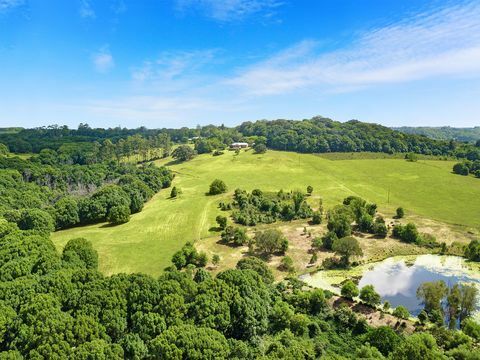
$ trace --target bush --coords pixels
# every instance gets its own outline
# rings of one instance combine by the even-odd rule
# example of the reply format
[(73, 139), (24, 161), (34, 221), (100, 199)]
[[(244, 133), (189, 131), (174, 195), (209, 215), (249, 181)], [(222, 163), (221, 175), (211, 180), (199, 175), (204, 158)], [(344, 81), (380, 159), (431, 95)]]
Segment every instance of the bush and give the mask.
[(328, 250), (332, 250), (333, 244), (338, 238), (335, 232), (329, 231), (322, 239), (323, 247)]
[(107, 215), (107, 220), (110, 224), (115, 225), (126, 223), (130, 220), (130, 210), (128, 206), (124, 205), (117, 205), (112, 207), (111, 207)]
[(219, 215), (216, 217), (216, 221), (220, 229), (224, 230), (226, 228), (227, 224), (227, 217)]
[(469, 173), (469, 167), (464, 163), (458, 163), (453, 166), (453, 172), (460, 175), (467, 176)]
[(266, 145), (262, 143), (258, 143), (260, 144), (255, 144), (253, 148), (255, 152), (255, 153), (260, 154), (266, 153), (267, 149)]
[(407, 308), (401, 305), (397, 307), (396, 307), (394, 311), (393, 310), (393, 315), (398, 318), (403, 319), (409, 319), (410, 315), (410, 313)]
[(270, 255), (277, 252), (281, 253), (285, 253), (288, 248), (288, 241), (282, 233), (282, 232), (277, 229), (269, 229), (262, 232), (257, 232), (255, 235), (255, 244), (258, 251), (263, 253), (267, 255)]
[(227, 187), (225, 183), (222, 180), (216, 179), (211, 183), (208, 194), (211, 195), (215, 195), (219, 194), (224, 193), (227, 191)]
[(396, 218), (398, 218), (399, 219), (404, 217), (405, 213), (403, 208), (402, 207), (398, 207), (396, 210)]
[(359, 295), (359, 291), (357, 286), (351, 280), (347, 280), (344, 284), (341, 289), (341, 295), (346, 298), (350, 300)]
[(360, 299), (366, 303), (368, 305), (373, 307), (381, 303), (381, 298), (379, 294), (377, 293), (372, 285), (366, 285), (361, 289), (360, 294)]
[(178, 192), (176, 186), (173, 186), (171, 190), (170, 197), (172, 198), (176, 198), (178, 194)]
[(293, 272), (294, 270), (293, 264), (293, 260), (288, 256), (284, 256), (281, 261), (280, 265), (280, 269), (284, 271)]
[(472, 240), (466, 248), (464, 253), (465, 257), (472, 261), (475, 261), (480, 262), (480, 240)]
[(236, 268), (242, 270), (252, 270), (259, 274), (263, 281), (268, 284), (273, 283), (274, 279), (273, 273), (267, 265), (266, 262), (256, 257), (247, 257), (242, 259), (237, 263)]
[(312, 224), (321, 224), (322, 220), (322, 215), (319, 211), (315, 211), (313, 214), (312, 219)]

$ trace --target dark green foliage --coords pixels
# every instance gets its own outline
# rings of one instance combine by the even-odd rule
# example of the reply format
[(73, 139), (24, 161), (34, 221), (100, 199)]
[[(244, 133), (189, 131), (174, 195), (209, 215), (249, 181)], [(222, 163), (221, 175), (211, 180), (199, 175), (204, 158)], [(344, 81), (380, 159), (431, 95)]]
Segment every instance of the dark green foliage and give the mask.
[(232, 215), (233, 220), (241, 225), (254, 226), (259, 223), (272, 223), (278, 220), (288, 221), (296, 219), (305, 219), (313, 216), (313, 211), (306, 201), (304, 194), (298, 191), (287, 193), (280, 191), (277, 193), (265, 193), (258, 189), (253, 190), (251, 194), (241, 189), (236, 189), (234, 193), (234, 200), (233, 204), (234, 208)]
[(402, 207), (398, 207), (396, 210), (396, 218), (398, 218), (399, 219), (404, 217), (405, 213), (403, 208)]
[(55, 212), (54, 210), (56, 225), (57, 229), (67, 228), (75, 225), (79, 223), (79, 214), (78, 203), (74, 198), (66, 196), (57, 201), (54, 206)]
[(268, 230), (256, 232), (254, 237), (255, 245), (256, 250), (261, 253), (267, 255), (271, 255), (275, 253), (285, 253), (288, 249), (288, 241), (281, 231), (277, 229), (266, 229)]
[(115, 205), (110, 208), (107, 215), (106, 219), (110, 224), (115, 225), (122, 224), (128, 222), (130, 219), (130, 208), (126, 205)]
[(466, 248), (465, 251), (465, 257), (472, 261), (475, 261), (480, 262), (480, 240), (472, 240)]
[(393, 236), (398, 238), (402, 241), (408, 243), (420, 243), (422, 240), (421, 236), (418, 231), (416, 225), (412, 223), (409, 223), (405, 225), (401, 225), (399, 224), (394, 226), (393, 231)]
[(438, 347), (434, 338), (432, 335), (425, 333), (421, 333), (417, 334), (414, 334), (410, 336), (395, 349), (392, 354), (392, 359), (399, 360), (409, 360), (413, 359), (432, 360), (444, 359), (441, 349)]
[(242, 259), (237, 263), (236, 268), (242, 270), (252, 270), (258, 273), (264, 282), (268, 284), (273, 283), (274, 279), (273, 273), (265, 262), (259, 258), (255, 257), (247, 257)]
[(43, 210), (39, 209), (26, 209), (22, 210), (13, 210), (5, 212), (3, 216), (8, 221), (16, 223), (20, 230), (32, 230), (41, 233), (49, 233), (55, 229), (53, 219), (49, 213)]
[(418, 155), (414, 153), (409, 153), (405, 154), (405, 159), (410, 162), (414, 162), (418, 161)]
[(375, 306), (380, 304), (381, 300), (381, 299), (380, 295), (376, 292), (373, 286), (374, 285), (365, 285), (360, 291), (360, 296), (359, 294), (360, 299), (370, 306), (375, 307)]
[(230, 226), (226, 226), (225, 230), (221, 233), (221, 241), (226, 244), (230, 244), (236, 246), (240, 246), (245, 245), (248, 241), (249, 239), (246, 233), (245, 229), (238, 227)]
[(453, 173), (466, 176), (470, 173), (468, 165), (465, 163), (458, 163), (453, 166)]
[(216, 179), (210, 184), (208, 195), (215, 195), (219, 194), (224, 193), (227, 191), (227, 187), (225, 183), (222, 180)]
[(172, 198), (176, 198), (178, 194), (178, 192), (176, 186), (173, 186), (171, 190), (170, 197)]
[(76, 238), (68, 241), (63, 250), (62, 256), (62, 260), (74, 266), (79, 266), (95, 270), (98, 268), (98, 257), (97, 253), (93, 248), (90, 242), (85, 239), (81, 238)]
[(317, 224), (321, 224), (322, 220), (322, 215), (319, 211), (315, 211), (313, 214), (312, 219), (312, 224), (316, 225)]
[(225, 229), (227, 225), (227, 217), (219, 215), (216, 217), (216, 221), (218, 225), (221, 230), (225, 230)]
[(342, 286), (341, 291), (341, 295), (346, 298), (348, 299), (352, 299), (360, 294), (357, 286), (350, 280), (347, 280)]
[(337, 254), (341, 256), (343, 264), (349, 265), (351, 256), (362, 256), (363, 254), (362, 250), (357, 240), (353, 237), (348, 236), (350, 237), (346, 237), (338, 239), (333, 242), (332, 249)]
[(196, 155), (196, 153), (190, 146), (184, 145), (180, 145), (172, 152), (171, 156), (175, 159), (182, 162), (190, 160)]
[(338, 238), (335, 232), (331, 231), (327, 232), (322, 238), (322, 243), (324, 248), (328, 250), (332, 250), (333, 249), (333, 245), (336, 240), (338, 240)]
[(366, 341), (372, 346), (378, 349), (384, 356), (388, 356), (392, 351), (394, 351), (401, 342), (401, 338), (388, 326), (382, 326), (372, 329), (366, 336)]
[(207, 255), (204, 252), (198, 253), (192, 243), (188, 242), (182, 247), (182, 249), (178, 251), (174, 254), (172, 258), (172, 262), (175, 266), (179, 270), (189, 265), (193, 265), (197, 267), (205, 267), (208, 261)]
[(426, 282), (421, 284), (417, 290), (417, 297), (423, 302), (426, 313), (430, 313), (435, 310), (442, 312), (441, 302), (447, 293), (447, 288), (446, 284), (442, 281), (437, 281), (435, 282)]

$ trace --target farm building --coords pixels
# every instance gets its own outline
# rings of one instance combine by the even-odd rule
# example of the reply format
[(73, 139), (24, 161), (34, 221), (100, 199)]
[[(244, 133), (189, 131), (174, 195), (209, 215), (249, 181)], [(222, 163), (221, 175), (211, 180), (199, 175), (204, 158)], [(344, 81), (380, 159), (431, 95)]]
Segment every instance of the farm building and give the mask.
[(250, 145), (249, 144), (244, 142), (235, 142), (230, 145), (231, 150), (232, 149), (235, 149), (246, 148)]

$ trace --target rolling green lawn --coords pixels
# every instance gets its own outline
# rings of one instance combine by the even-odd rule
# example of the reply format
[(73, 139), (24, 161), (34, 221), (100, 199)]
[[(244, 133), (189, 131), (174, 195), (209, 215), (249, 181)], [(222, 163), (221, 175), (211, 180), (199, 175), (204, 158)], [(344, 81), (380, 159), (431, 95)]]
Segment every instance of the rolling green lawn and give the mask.
[[(142, 272), (154, 275), (160, 274), (165, 267), (169, 265), (172, 254), (187, 241), (197, 240), (218, 234), (208, 230), (215, 225), (215, 216), (220, 213), (216, 205), (223, 199), (229, 199), (233, 190), (238, 187), (250, 190), (257, 188), (274, 191), (280, 190), (305, 189), (308, 184), (314, 187), (313, 196), (309, 199), (314, 207), (318, 207), (318, 198), (322, 198), (326, 208), (336, 205), (349, 195), (358, 195), (377, 203), (382, 213), (392, 214), (397, 206), (403, 206), (409, 214), (476, 229), (480, 229), (480, 179), (451, 174), (452, 161), (420, 160), (414, 163), (399, 159), (370, 159), (366, 156), (351, 160), (332, 160), (317, 155), (270, 151), (260, 156), (248, 151), (235, 156), (233, 152), (227, 152), (221, 156), (201, 155), (188, 162), (169, 166), (176, 174), (173, 184), (184, 192), (177, 199), (169, 199), (170, 188), (163, 190), (147, 203), (141, 213), (133, 215), (129, 223), (113, 227), (101, 224), (69, 229), (52, 234), (53, 241), (61, 249), (70, 238), (84, 237), (90, 240), (99, 253), (100, 269), (107, 274), (122, 272)], [(209, 184), (216, 178), (224, 180), (229, 187), (229, 194), (217, 196), (205, 196)], [(156, 162), (160, 165), (172, 159)]]

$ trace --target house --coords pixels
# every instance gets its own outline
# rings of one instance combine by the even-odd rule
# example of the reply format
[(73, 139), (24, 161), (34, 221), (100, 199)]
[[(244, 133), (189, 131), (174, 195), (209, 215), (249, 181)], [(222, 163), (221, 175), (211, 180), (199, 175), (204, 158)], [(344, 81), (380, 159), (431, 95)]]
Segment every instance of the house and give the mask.
[(249, 144), (244, 142), (235, 142), (230, 145), (231, 150), (232, 149), (237, 149), (248, 148)]

